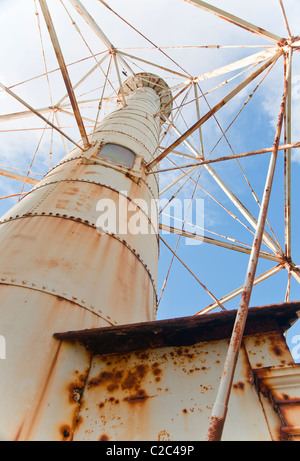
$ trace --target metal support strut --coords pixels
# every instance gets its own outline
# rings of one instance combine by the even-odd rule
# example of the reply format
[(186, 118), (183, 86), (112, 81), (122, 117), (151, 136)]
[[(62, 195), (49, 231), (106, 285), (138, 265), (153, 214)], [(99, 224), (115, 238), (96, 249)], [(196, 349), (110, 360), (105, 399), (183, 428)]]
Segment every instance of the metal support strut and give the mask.
[[(284, 89), (272, 153), (261, 206), (259, 218), (246, 275), (240, 302), (229, 346), (226, 357), (220, 384), (216, 400), (213, 409), (207, 436), (207, 441), (220, 441), (222, 437), (234, 375), (243, 336), (249, 308), (249, 304), (253, 286), (266, 221), (273, 181), (277, 159), (279, 143), (283, 124), (288, 91), (291, 66), (291, 62), (289, 58), (284, 84)], [(288, 59), (287, 54), (284, 59)]]

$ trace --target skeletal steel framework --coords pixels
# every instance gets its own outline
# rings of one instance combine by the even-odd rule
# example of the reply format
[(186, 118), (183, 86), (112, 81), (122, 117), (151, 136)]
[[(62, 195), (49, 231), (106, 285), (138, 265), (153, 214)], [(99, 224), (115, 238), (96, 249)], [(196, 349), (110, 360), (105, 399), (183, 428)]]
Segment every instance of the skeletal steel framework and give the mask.
[[(53, 153), (57, 148), (54, 139), (56, 133), (60, 136), (66, 151), (74, 145), (83, 150), (89, 147), (87, 128), (95, 129), (107, 111), (116, 104), (126, 105), (123, 83), (129, 76), (135, 76), (138, 72), (156, 69), (157, 73), (175, 84), (171, 85), (173, 107), (170, 119), (166, 119), (158, 152), (146, 166), (147, 174), (160, 173), (161, 188), (160, 195), (170, 206), (184, 190), (192, 203), (198, 192), (223, 210), (224, 214), (248, 231), (251, 241), (244, 244), (233, 235), (226, 235), (221, 228), (190, 231), (186, 215), (179, 226), (166, 224), (164, 220), (160, 223), (161, 232), (177, 235), (177, 240), (167, 243), (167, 236), (161, 235), (161, 246), (170, 252), (171, 260), (166, 269), (158, 302), (159, 307), (164, 295), (174, 261), (179, 263), (214, 302), (205, 307), (195, 306), (194, 314), (199, 315), (218, 309), (226, 310), (226, 304), (240, 295), (240, 303), (208, 435), (208, 440), (220, 439), (225, 418), (236, 363), (242, 339), (253, 287), (286, 269), (287, 273), (287, 287), (283, 295), (285, 300), (291, 300), (291, 277), (300, 283), (300, 274), (297, 262), (292, 259), (293, 254), (291, 202), (292, 198), (292, 150), (300, 147), (300, 142), (292, 139), (292, 57), (299, 52), (300, 37), (292, 35), (283, 2), (279, 0), (279, 6), (288, 36), (282, 37), (200, 0), (186, 0), (186, 9), (198, 15), (200, 24), (210, 13), (234, 27), (241, 28), (258, 38), (252, 45), (208, 45), (203, 42), (205, 38), (197, 35), (199, 44), (191, 46), (159, 46), (143, 34), (136, 23), (131, 22), (118, 13), (118, 8), (113, 8), (103, 0), (96, 2), (101, 15), (105, 11), (128, 31), (148, 44), (131, 50), (114, 45), (103, 31), (105, 24), (95, 18), (88, 10), (88, 2), (76, 0), (57, 1), (57, 6), (88, 49), (88, 55), (73, 62), (67, 61), (64, 52), (64, 36), (60, 39), (53, 19), (46, 0), (32, 1), (41, 45), (44, 73), (13, 85), (0, 83), (0, 87), (7, 95), (9, 101), (17, 101), (19, 107), (24, 106), (26, 110), (16, 110), (2, 114), (0, 120), (14, 137), (23, 130), (42, 130), (41, 136), (29, 168), (18, 172), (19, 165), (1, 165), (0, 175), (11, 179), (9, 189), (19, 181), (24, 184), (21, 193), (17, 185), (13, 193), (6, 193), (1, 199), (26, 196), (25, 184), (34, 185), (39, 181), (32, 172), (45, 132), (51, 134), (49, 141), (49, 168), (53, 167)], [(279, 114), (272, 145), (237, 153), (229, 141), (230, 129), (268, 82), (269, 75), (281, 65), (282, 70), (281, 86), (277, 89), (282, 97), (278, 107)], [(217, 289), (196, 274), (198, 267), (206, 262), (199, 260), (190, 267), (179, 253), (182, 237), (249, 256), (248, 266), (242, 268), (245, 283), (226, 294), (216, 295)], [(211, 52), (233, 49), (244, 52), (246, 56), (208, 71), (196, 73), (186, 70), (187, 62), (175, 56), (174, 51), (199, 53), (204, 49)], [(283, 216), (284, 245), (279, 244), (278, 228), (273, 229), (267, 216), (277, 167), (280, 161), (282, 168), (284, 209), (276, 211)], [(233, 190), (229, 170), (224, 168), (226, 179), (214, 168), (236, 162), (257, 207), (254, 213)], [(51, 104), (40, 108), (21, 95), (26, 84), (42, 80), (47, 84), (47, 95)], [(268, 162), (267, 172), (260, 186), (261, 201), (248, 178), (246, 161), (252, 160), (251, 167), (262, 158)], [(221, 133), (214, 136), (213, 148), (206, 149), (205, 127), (213, 120)], [(83, 32), (86, 28), (91, 31), (105, 48), (95, 54), (92, 50)], [(56, 101), (51, 78), (61, 74), (66, 92)], [(59, 67), (49, 70), (45, 40), (51, 41)], [(219, 119), (219, 111), (222, 115), (228, 106), (232, 120), (225, 130)], [(219, 199), (219, 195), (207, 187), (208, 176), (220, 188), (226, 200)], [(77, 131), (63, 126), (61, 120), (62, 116), (75, 118)], [(270, 261), (272, 267), (257, 276), (257, 267), (260, 260)], [(86, 61), (88, 70), (75, 77), (73, 69), (76, 64)], [(31, 116), (42, 121), (43, 125), (22, 125), (21, 121)], [(79, 92), (98, 71), (96, 87)], [(148, 51), (154, 51), (159, 58), (154, 62), (146, 56)], [(238, 98), (239, 108), (234, 115), (230, 103)], [(217, 147), (223, 145), (231, 152), (225, 156), (221, 150), (216, 154)], [(84, 97), (92, 91), (97, 95), (90, 99)], [(227, 265), (231, 265), (231, 253), (227, 253)], [(253, 54), (248, 55), (251, 48), (260, 48)], [(216, 287), (219, 282), (212, 267)], [(81, 139), (80, 144), (76, 139), (78, 131)], [(160, 216), (166, 216), (163, 207)], [(103, 80), (99, 86), (99, 74)], [(19, 124), (15, 129), (15, 119)]]

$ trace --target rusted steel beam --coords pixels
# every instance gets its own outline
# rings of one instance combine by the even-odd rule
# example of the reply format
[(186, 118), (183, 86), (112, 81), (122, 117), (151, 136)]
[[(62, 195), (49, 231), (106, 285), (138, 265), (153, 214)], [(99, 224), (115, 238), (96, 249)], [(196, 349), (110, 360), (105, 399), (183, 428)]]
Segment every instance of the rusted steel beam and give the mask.
[[(199, 102), (198, 95), (197, 83), (195, 82), (194, 81), (194, 86), (195, 102), (196, 106), (197, 118), (199, 119), (201, 118)], [(200, 158), (204, 160), (204, 146), (203, 139), (202, 128), (200, 125), (199, 130), (200, 149)]]
[(151, 162), (146, 167), (148, 171), (152, 169), (180, 144), (184, 141), (216, 113), (223, 107), (234, 97), (240, 92), (259, 75), (265, 70), (283, 54), (283, 50), (280, 50), (270, 59), (265, 63), (257, 70), (253, 73), (240, 84), (231, 92), (217, 104), (207, 113), (174, 142), (159, 155)]
[[(6, 170), (0, 169), (0, 175), (5, 176), (10, 178), (15, 179), (24, 183), (26, 183), (34, 185), (38, 184), (39, 180), (32, 178), (8, 171)], [(5, 198), (4, 196), (3, 198)]]
[(300, 266), (296, 266), (294, 262), (292, 261), (287, 261), (285, 264), (287, 270), (290, 271), (291, 274), (300, 285)]
[(279, 0), (280, 6), (282, 13), (283, 17), (286, 27), (289, 37), (292, 38), (291, 30), (290, 29), (286, 14), (284, 6), (282, 0)]
[(123, 104), (123, 108), (124, 107), (127, 105), (126, 102), (126, 98), (124, 93), (123, 86), (122, 82), (119, 68), (117, 59), (115, 51), (114, 53), (113, 51), (112, 55), (114, 62), (117, 75), (119, 84), (119, 89), (121, 96)]
[(186, 172), (185, 172), (173, 181), (160, 192), (159, 195), (160, 196), (162, 195), (174, 185), (179, 182), (182, 178), (186, 177), (190, 177), (189, 174), (193, 172), (196, 168), (197, 167), (193, 167)]
[(44, 17), (49, 33), (56, 56), (68, 94), (73, 110), (74, 114), (81, 137), (85, 148), (88, 148), (90, 144), (89, 143), (85, 128), (80, 112), (79, 108), (72, 85), (62, 52), (55, 29), (52, 20), (47, 4), (45, 0), (39, 0), (39, 1)]
[(275, 136), (272, 154), (269, 166), (261, 208), (254, 240), (248, 266), (240, 302), (224, 366), (221, 380), (211, 418), (207, 436), (207, 441), (220, 441), (222, 438), (222, 434), (226, 418), (233, 379), (235, 370), (244, 332), (249, 309), (249, 304), (253, 287), (265, 225), (273, 183), (277, 158), (279, 143), (283, 125), (286, 103), (288, 95), (288, 84), (290, 72), (290, 65), (288, 65), (288, 71), (284, 83), (284, 89)]
[[(18, 119), (33, 116), (34, 114), (35, 113), (31, 110), (27, 110), (29, 111), (23, 111), (12, 113), (0, 115), (0, 122), (4, 122)], [(50, 106), (46, 107), (37, 109), (36, 110), (39, 114), (48, 113), (52, 111), (54, 109)]]
[[(255, 279), (253, 284), (254, 286), (266, 280), (274, 275), (284, 269), (284, 264), (280, 264), (269, 270), (257, 277)], [(243, 292), (243, 286), (240, 287), (221, 298), (220, 297), (220, 301), (223, 304), (233, 299)], [(208, 313), (218, 308), (218, 307), (217, 303), (214, 303), (197, 312), (195, 315), (203, 315)]]
[(27, 194), (27, 192), (24, 192), (20, 193), (14, 194), (3, 196), (0, 197), (0, 200), (14, 197), (19, 197)]
[(43, 121), (49, 125), (67, 139), (73, 144), (77, 146), (80, 150), (84, 149), (56, 126), (53, 124), (47, 119), (37, 110), (36, 110), (27, 103), (8, 88), (0, 82), (0, 88), (1, 88), (13, 97), (19, 102), (26, 107), (33, 113), (43, 120)]
[[(284, 156), (284, 177), (285, 181), (284, 185), (285, 191), (285, 254), (288, 259), (291, 258), (291, 148), (292, 147), (288, 146), (285, 151)], [(287, 144), (291, 143), (292, 136), (291, 129), (291, 108), (292, 104), (291, 95), (292, 90), (291, 81), (291, 72), (290, 77), (288, 81), (288, 94), (285, 115), (285, 143)], [(290, 48), (290, 64), (292, 57), (292, 51)]]
[(283, 38), (264, 29), (227, 12), (205, 2), (201, 0), (184, 0), (188, 3), (190, 3), (225, 20), (235, 25), (247, 30), (273, 42), (278, 43), (282, 42)]
[(278, 48), (274, 46), (267, 49), (258, 53), (254, 54), (230, 64), (223, 66), (222, 67), (198, 76), (195, 80), (195, 82), (205, 81), (211, 78), (226, 74), (227, 73), (232, 72), (239, 69), (252, 66), (252, 65), (257, 64), (264, 62), (268, 59), (273, 56), (277, 49)]
[(76, 10), (85, 20), (91, 27), (101, 39), (110, 51), (113, 51), (115, 48), (108, 38), (100, 28), (93, 18), (88, 12), (81, 2), (78, 0), (69, 0), (70, 2)]
[[(249, 254), (251, 253), (251, 249), (246, 247), (242, 247), (241, 245), (234, 244), (204, 236), (200, 235), (187, 231), (160, 223), (159, 227), (161, 230), (185, 237), (201, 241), (205, 243), (213, 244), (224, 248), (244, 253)], [(261, 258), (278, 262), (280, 262), (280, 260), (277, 256), (261, 251), (259, 255)]]
[[(146, 174), (153, 174), (187, 168), (195, 167), (203, 165), (207, 165), (212, 163), (216, 163), (229, 160), (241, 158), (245, 158), (251, 156), (259, 155), (272, 152), (273, 148), (267, 148), (254, 151), (250, 151), (245, 153), (238, 154), (211, 159), (203, 160), (174, 167), (167, 168), (159, 170), (154, 171), (150, 171)], [(292, 149), (300, 147), (300, 141), (295, 143), (289, 143), (282, 145), (278, 147), (278, 151), (286, 150), (290, 151)], [(179, 155), (185, 156), (187, 155), (179, 153)], [(188, 158), (192, 158), (189, 155)]]
[[(83, 5), (80, 0), (69, 0), (70, 2), (77, 11), (84, 19), (91, 28), (107, 47), (111, 52), (118, 52), (114, 46), (95, 21)], [(123, 57), (118, 53), (119, 58), (122, 63), (127, 69), (131, 75), (135, 75), (134, 71), (130, 67)]]

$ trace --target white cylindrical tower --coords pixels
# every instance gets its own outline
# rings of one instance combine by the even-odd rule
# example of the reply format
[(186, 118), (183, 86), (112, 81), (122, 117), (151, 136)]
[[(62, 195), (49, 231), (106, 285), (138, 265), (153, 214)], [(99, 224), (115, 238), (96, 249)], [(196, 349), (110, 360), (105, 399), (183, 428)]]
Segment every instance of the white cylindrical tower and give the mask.
[(75, 148), (28, 194), (2, 218), (0, 228), (0, 316), (1, 334), (6, 338), (7, 352), (6, 360), (1, 362), (0, 390), (3, 397), (0, 402), (1, 424), (0, 435), (10, 438), (32, 424), (55, 357), (57, 345), (52, 337), (55, 332), (155, 320), (158, 253), (158, 215), (157, 211), (158, 181), (155, 174), (145, 175), (145, 166), (157, 151), (161, 122), (160, 112), (165, 106), (164, 117), (170, 114), (171, 93), (165, 81), (151, 74), (140, 74), (127, 80), (120, 92), (120, 100), (127, 102), (103, 120), (94, 134), (89, 136), (91, 147), (85, 151)]

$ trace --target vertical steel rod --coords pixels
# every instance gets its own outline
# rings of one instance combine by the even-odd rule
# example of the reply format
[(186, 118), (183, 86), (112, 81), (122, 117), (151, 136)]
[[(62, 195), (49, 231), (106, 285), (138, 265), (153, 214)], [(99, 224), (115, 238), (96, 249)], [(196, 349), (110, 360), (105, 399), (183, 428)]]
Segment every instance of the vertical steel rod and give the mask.
[[(288, 260), (291, 258), (291, 149), (285, 149), (284, 162), (285, 194), (285, 253)], [(288, 82), (288, 92), (286, 108), (285, 115), (285, 144), (291, 143), (291, 102), (291, 77)], [(290, 49), (290, 64), (292, 57), (292, 49)]]
[(207, 436), (207, 441), (221, 441), (223, 430), (226, 418), (233, 379), (247, 319), (250, 299), (255, 277), (267, 214), (275, 171), (277, 157), (279, 144), (283, 123), (288, 92), (288, 87), (290, 68), (290, 61), (284, 83), (284, 89), (279, 116), (267, 178), (256, 231), (249, 262), (240, 302), (225, 362), (217, 397), (214, 405)]
[[(195, 96), (196, 108), (198, 120), (201, 118), (200, 111), (199, 101), (198, 96), (197, 84), (198, 83), (194, 82), (194, 92)], [(201, 157), (204, 161), (204, 148), (202, 132), (202, 128), (200, 125), (199, 130), (199, 135), (201, 151), (201, 154), (200, 159)]]

